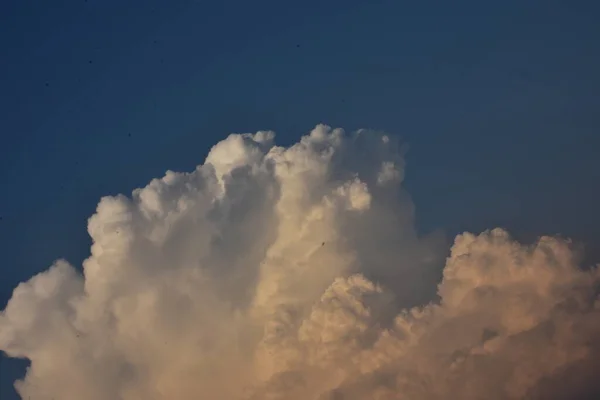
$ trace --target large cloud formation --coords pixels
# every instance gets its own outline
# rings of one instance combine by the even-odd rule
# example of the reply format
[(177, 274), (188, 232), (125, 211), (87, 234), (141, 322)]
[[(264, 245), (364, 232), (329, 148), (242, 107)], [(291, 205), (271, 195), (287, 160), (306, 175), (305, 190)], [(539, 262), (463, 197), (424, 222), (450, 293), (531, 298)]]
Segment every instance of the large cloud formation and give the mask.
[(24, 380), (15, 383), (22, 399), (101, 400), (250, 400), (543, 399), (571, 399), (600, 393), (597, 381), (600, 329), (598, 291), (600, 276), (597, 269), (581, 269), (568, 241), (544, 236), (534, 245), (520, 245), (501, 229), (457, 236), (435, 290), (446, 253), (443, 239), (435, 235), (419, 237), (414, 228), (412, 203), (402, 188), (404, 166), (402, 149), (393, 137), (364, 130), (350, 135), (322, 124), (290, 148), (275, 147), (272, 131), (230, 136), (212, 148), (204, 164), (191, 173), (170, 172), (128, 196), (104, 197), (87, 226), (93, 241), (90, 257), (84, 262), (82, 275), (64, 260), (18, 286), (0, 318), (0, 348), (10, 356), (32, 361)]

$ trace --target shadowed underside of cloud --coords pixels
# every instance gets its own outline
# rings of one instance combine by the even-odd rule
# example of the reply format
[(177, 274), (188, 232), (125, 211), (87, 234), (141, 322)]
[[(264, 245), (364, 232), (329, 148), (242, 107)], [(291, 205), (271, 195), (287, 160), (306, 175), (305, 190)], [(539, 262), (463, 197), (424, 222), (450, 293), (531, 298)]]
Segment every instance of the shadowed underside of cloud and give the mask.
[(600, 337), (599, 270), (581, 268), (569, 241), (545, 236), (533, 245), (520, 245), (501, 229), (457, 236), (447, 260), (444, 239), (437, 235), (419, 237), (414, 228), (412, 202), (402, 188), (404, 161), (402, 149), (394, 138), (378, 132), (361, 131), (351, 134), (321, 125), (290, 148), (276, 147), (273, 132), (233, 135), (214, 146), (204, 163), (191, 173), (170, 172), (128, 196), (104, 197), (87, 225), (94, 244), (80, 274), (65, 261), (59, 260), (50, 269), (19, 285), (0, 317), (0, 348), (10, 356), (30, 359), (31, 366), (17, 388), (23, 399), (100, 400), (195, 400), (200, 398), (229, 400), (474, 399), (567, 399), (600, 394), (597, 378)]

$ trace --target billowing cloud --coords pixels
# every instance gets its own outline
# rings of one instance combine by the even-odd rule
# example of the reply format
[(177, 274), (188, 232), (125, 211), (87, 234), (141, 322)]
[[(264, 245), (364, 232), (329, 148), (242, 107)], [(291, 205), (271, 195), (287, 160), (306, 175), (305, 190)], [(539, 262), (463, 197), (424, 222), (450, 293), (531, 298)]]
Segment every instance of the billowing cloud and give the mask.
[(213, 147), (204, 164), (191, 173), (170, 172), (129, 196), (104, 197), (87, 225), (94, 244), (81, 274), (63, 259), (16, 288), (0, 319), (0, 348), (10, 356), (30, 359), (31, 366), (17, 388), (23, 399), (100, 400), (268, 400), (288, 400), (567, 399), (600, 393), (596, 377), (600, 342), (599, 271), (581, 268), (568, 240), (546, 237), (531, 245), (518, 244), (501, 229), (457, 236), (447, 259), (443, 239), (436, 235), (421, 237), (415, 232), (413, 204), (402, 188), (405, 158), (395, 138), (365, 130), (352, 135), (321, 125), (290, 148), (276, 147), (272, 131), (230, 136)]

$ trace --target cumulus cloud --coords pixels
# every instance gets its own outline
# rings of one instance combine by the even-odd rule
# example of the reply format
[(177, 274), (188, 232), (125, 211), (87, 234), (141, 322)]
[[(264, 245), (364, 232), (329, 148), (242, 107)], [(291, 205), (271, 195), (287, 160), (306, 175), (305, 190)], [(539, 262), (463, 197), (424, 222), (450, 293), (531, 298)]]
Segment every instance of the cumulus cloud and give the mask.
[(63, 259), (16, 288), (0, 319), (0, 348), (10, 356), (32, 361), (25, 378), (15, 384), (23, 399), (100, 400), (171, 400), (175, 399), (272, 400), (382, 400), (572, 398), (600, 393), (596, 377), (600, 328), (598, 292), (600, 277), (597, 269), (582, 269), (568, 240), (546, 237), (531, 245), (518, 244), (498, 228), (476, 235), (465, 233), (457, 237), (445, 262), (444, 239), (437, 235), (421, 237), (415, 232), (413, 203), (401, 187), (405, 168), (402, 148), (395, 139), (378, 132), (360, 131), (353, 134), (321, 125), (288, 149), (276, 146), (274, 132), (232, 135), (213, 147), (204, 163), (188, 174), (171, 171), (128, 196), (103, 197), (87, 226), (94, 243), (81, 274)]

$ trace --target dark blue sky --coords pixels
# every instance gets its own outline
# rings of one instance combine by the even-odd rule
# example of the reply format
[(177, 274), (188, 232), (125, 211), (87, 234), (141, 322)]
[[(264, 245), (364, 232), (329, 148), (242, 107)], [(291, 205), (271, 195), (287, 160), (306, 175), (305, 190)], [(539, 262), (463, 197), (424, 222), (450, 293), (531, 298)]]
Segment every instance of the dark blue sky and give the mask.
[[(0, 7), (0, 113), (0, 171), (3, 188), (0, 197), (0, 244), (2, 254), (0, 296), (3, 306), (17, 283), (48, 267), (59, 256), (78, 264), (90, 252), (85, 223), (102, 195), (130, 192), (168, 169), (189, 170), (201, 163), (210, 147), (229, 133), (272, 129), (278, 132), (278, 143), (289, 144), (320, 122), (352, 130), (363, 127), (381, 129), (403, 136), (409, 145), (407, 185), (415, 200), (420, 230), (442, 227), (450, 236), (465, 229), (476, 231), (497, 226), (507, 227), (518, 237), (531, 238), (544, 233), (562, 233), (588, 244), (592, 258), (600, 259), (600, 216), (596, 211), (600, 198), (600, 138), (597, 134), (600, 127), (600, 5), (594, 1), (353, 1), (301, 2), (261, 1), (249, 2), (70, 0), (48, 2), (7, 0)], [(3, 359), (0, 392), (3, 400), (12, 399), (12, 381), (19, 370)]]

